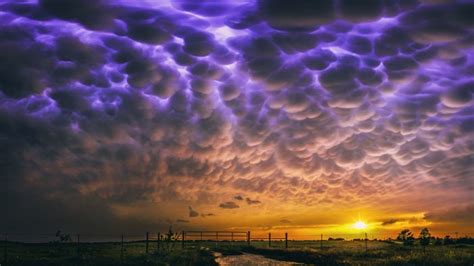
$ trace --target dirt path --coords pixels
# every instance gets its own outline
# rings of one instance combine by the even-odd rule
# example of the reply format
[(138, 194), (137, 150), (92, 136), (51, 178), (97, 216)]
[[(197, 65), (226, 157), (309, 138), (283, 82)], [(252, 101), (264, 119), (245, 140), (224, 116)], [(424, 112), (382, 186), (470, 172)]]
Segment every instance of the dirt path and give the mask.
[(282, 266), (286, 266), (305, 265), (303, 264), (294, 262), (286, 261), (282, 261), (270, 259), (264, 257), (260, 255), (257, 255), (245, 253), (242, 255), (223, 256), (219, 253), (216, 253), (216, 261), (219, 265), (224, 266)]

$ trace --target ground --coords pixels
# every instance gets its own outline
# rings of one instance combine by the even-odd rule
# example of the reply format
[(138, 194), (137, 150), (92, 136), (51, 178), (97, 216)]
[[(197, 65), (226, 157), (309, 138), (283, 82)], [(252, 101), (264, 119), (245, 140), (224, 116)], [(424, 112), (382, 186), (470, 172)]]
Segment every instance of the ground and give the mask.
[[(121, 243), (82, 243), (79, 247), (73, 243), (58, 243), (38, 244), (8, 243), (7, 250), (7, 262), (0, 265), (115, 265), (217, 265), (214, 260), (214, 253), (218, 252), (224, 255), (236, 255), (246, 253), (262, 255), (268, 258), (318, 265), (454, 265), (474, 265), (474, 245), (455, 244), (444, 246), (431, 245), (424, 250), (418, 245), (411, 247), (406, 247), (396, 242), (368, 241), (368, 249), (366, 253), (364, 241), (324, 241), (322, 250), (319, 241), (288, 241), (289, 248), (285, 249), (284, 242), (274, 242), (270, 248), (267, 242), (253, 242), (250, 247), (244, 242), (216, 242), (205, 241), (201, 242), (187, 242), (184, 250), (179, 242), (167, 245), (162, 243), (161, 251), (157, 251), (156, 242), (149, 244), (149, 253), (145, 255), (145, 243), (141, 242), (125, 243), (122, 256)], [(2, 249), (2, 256), (0, 260), (4, 261), (4, 249)]]

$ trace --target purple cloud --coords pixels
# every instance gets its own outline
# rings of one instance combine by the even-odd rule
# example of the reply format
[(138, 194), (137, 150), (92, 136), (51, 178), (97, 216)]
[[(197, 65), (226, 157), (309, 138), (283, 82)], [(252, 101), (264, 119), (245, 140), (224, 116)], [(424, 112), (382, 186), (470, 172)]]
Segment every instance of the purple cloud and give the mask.
[[(6, 228), (13, 228), (37, 215), (36, 211), (29, 213), (21, 206), (44, 211), (39, 227), (62, 221), (57, 210), (69, 206), (66, 220), (80, 227), (73, 217), (107, 217), (108, 224), (119, 218), (115, 207), (147, 202), (172, 202), (195, 206), (220, 204), (220, 208), (239, 208), (234, 202), (226, 202), (230, 196), (254, 204), (271, 199), (307, 205), (322, 204), (338, 206), (352, 201), (373, 202), (389, 194), (402, 198), (412, 196), (411, 188), (422, 186), (431, 199), (441, 190), (458, 191), (447, 195), (443, 207), (454, 207), (459, 200), (467, 201), (472, 190), (474, 125), (473, 78), (472, 15), (473, 4), (468, 1), (441, 3), (410, 1), (327, 1), (282, 0), (274, 1), (173, 1), (158, 3), (151, 1), (77, 1), (67, 0), (13, 1), (1, 0), (0, 24), (0, 145), (2, 152), (0, 171), (8, 182), (8, 200), (11, 217)], [(189, 217), (200, 216), (197, 211), (189, 207)]]

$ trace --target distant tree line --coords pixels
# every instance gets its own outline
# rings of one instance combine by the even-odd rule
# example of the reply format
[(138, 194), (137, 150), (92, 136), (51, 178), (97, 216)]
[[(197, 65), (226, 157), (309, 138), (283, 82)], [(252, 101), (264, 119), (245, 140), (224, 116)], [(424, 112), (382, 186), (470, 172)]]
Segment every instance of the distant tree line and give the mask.
[(414, 235), (409, 229), (402, 230), (397, 237), (397, 240), (402, 242), (406, 246), (413, 246), (418, 239), (418, 243), (425, 249), (431, 243), (434, 245), (440, 245), (463, 244), (474, 244), (474, 238), (468, 237), (467, 236), (459, 238), (454, 239), (447, 235), (443, 238), (437, 237), (433, 237), (430, 232), (428, 228), (423, 228), (420, 233), (417, 239)]
[(344, 238), (340, 238), (339, 236), (339, 238), (335, 238), (329, 237), (328, 240), (331, 241), (344, 241), (345, 239)]

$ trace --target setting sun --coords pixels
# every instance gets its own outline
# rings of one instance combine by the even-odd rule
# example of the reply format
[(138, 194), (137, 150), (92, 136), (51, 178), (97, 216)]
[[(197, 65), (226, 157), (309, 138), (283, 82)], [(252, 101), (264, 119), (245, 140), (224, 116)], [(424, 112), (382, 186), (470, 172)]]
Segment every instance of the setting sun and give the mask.
[(365, 222), (358, 220), (360, 221), (355, 222), (353, 226), (356, 229), (360, 230), (365, 229), (367, 228), (367, 224)]

